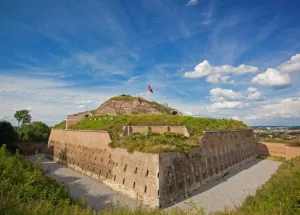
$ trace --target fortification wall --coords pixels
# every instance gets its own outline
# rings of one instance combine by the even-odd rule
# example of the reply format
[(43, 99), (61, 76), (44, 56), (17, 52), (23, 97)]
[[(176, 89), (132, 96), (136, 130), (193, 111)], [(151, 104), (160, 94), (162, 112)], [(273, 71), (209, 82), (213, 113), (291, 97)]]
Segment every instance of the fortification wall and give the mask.
[(134, 133), (138, 133), (145, 134), (149, 132), (161, 133), (170, 132), (181, 134), (187, 137), (189, 137), (190, 136), (186, 126), (125, 126), (122, 128), (123, 132), (122, 136), (127, 136)]
[(109, 134), (105, 131), (90, 131), (58, 130), (52, 129), (49, 141), (49, 150), (48, 155), (54, 159), (76, 170), (105, 183), (113, 189), (140, 201), (152, 207), (165, 207), (170, 204), (183, 199), (197, 191), (204, 184), (222, 176), (233, 169), (255, 158), (257, 147), (254, 141), (252, 131), (227, 131), (205, 132), (199, 141), (200, 143), (199, 147), (192, 148), (188, 153), (172, 152), (157, 154), (150, 154), (138, 152), (129, 153), (124, 149), (119, 148), (113, 149), (108, 146), (111, 140)]
[(286, 159), (287, 160), (294, 158), (292, 157), (300, 156), (300, 147), (290, 147), (285, 144), (281, 143), (277, 143), (261, 142), (262, 143), (258, 143), (258, 152), (260, 155), (269, 156), (281, 157)]
[(62, 130), (58, 130), (52, 129), (49, 141), (49, 149), (48, 156), (52, 156), (52, 158), (80, 172), (104, 183), (113, 189), (140, 201), (152, 207), (158, 207), (158, 178), (159, 160), (157, 154), (148, 154), (139, 152), (129, 153), (124, 149), (119, 148), (113, 149), (108, 146), (109, 142), (111, 141), (109, 135), (106, 131), (84, 131)]
[(27, 155), (32, 155), (36, 153), (36, 152), (41, 153), (45, 153), (47, 150), (47, 145), (43, 143), (29, 142), (21, 142), (19, 145), (19, 149), (22, 154)]
[(228, 131), (206, 132), (202, 136), (199, 147), (193, 148), (187, 153), (173, 152), (161, 154), (159, 156), (159, 165), (160, 172), (159, 174), (160, 206), (164, 207), (176, 201), (181, 200), (191, 195), (199, 189), (204, 184), (222, 176), (232, 170), (252, 160), (256, 157), (256, 144), (253, 137), (253, 132), (249, 130), (250, 131)]

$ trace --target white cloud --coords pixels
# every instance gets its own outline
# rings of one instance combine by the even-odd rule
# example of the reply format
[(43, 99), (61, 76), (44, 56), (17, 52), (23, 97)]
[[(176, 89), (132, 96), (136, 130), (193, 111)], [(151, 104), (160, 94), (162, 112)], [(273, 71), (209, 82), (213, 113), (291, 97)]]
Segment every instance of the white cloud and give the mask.
[(93, 100), (79, 100), (81, 101), (76, 101), (75, 104), (90, 104), (94, 102)]
[(218, 74), (213, 74), (206, 77), (206, 81), (210, 83), (215, 83), (215, 84), (219, 83), (228, 84), (233, 84), (236, 83), (232, 80), (228, 80), (230, 79), (230, 76), (225, 75), (225, 76), (220, 75), (222, 74), (216, 73)]
[(212, 83), (220, 83), (218, 82), (225, 83), (234, 83), (227, 80), (231, 77), (228, 75), (239, 75), (249, 73), (254, 73), (258, 71), (257, 67), (250, 66), (242, 64), (236, 67), (230, 65), (214, 66), (210, 65), (208, 61), (204, 59), (204, 61), (200, 63), (195, 67), (193, 71), (187, 72), (184, 73), (184, 77), (189, 78), (196, 78), (207, 77), (205, 81)]
[(264, 98), (261, 92), (256, 88), (250, 86), (247, 90), (248, 94), (247, 99), (252, 100), (262, 100)]
[(251, 82), (255, 84), (261, 85), (263, 86), (270, 87), (274, 89), (280, 89), (288, 87), (291, 83), (290, 75), (282, 73), (279, 70), (271, 68), (269, 68), (263, 73), (259, 74), (253, 78)]
[(86, 106), (82, 104), (77, 107), (80, 109), (85, 109), (86, 107)]
[(80, 105), (90, 104), (89, 109), (92, 109), (97, 107), (103, 102), (109, 98), (116, 95), (120, 89), (111, 89), (109, 93), (98, 88), (96, 89), (77, 88), (71, 83), (57, 79), (52, 79), (47, 77), (39, 78), (33, 78), (18, 76), (2, 75), (0, 78), (0, 102), (1, 100), (0, 110), (1, 116), (9, 117), (14, 124), (13, 115), (15, 110), (26, 109), (30, 107), (33, 120), (40, 120), (45, 119), (45, 122), (52, 125), (65, 119), (67, 112), (69, 114), (78, 112), (78, 108), (84, 108)]
[(241, 118), (238, 116), (233, 116), (232, 119), (236, 120), (241, 121)]
[(214, 110), (221, 109), (227, 109), (242, 108), (249, 105), (248, 103), (244, 103), (240, 101), (224, 101), (222, 102), (216, 102), (209, 106), (208, 105), (208, 109)]
[(242, 100), (244, 97), (243, 95), (230, 89), (215, 88), (211, 90), (210, 89), (211, 101), (215, 102), (219, 102), (230, 101)]
[(277, 101), (268, 102), (268, 104), (264, 105), (262, 105), (252, 110), (255, 114), (250, 114), (245, 116), (244, 119), (247, 120), (269, 119), (272, 118), (295, 118), (299, 117), (300, 113), (300, 97), (295, 97), (293, 98), (288, 98)]
[(198, 0), (189, 0), (189, 2), (185, 5), (190, 6), (197, 5), (198, 4)]
[(280, 71), (289, 73), (294, 72), (300, 72), (300, 54), (295, 54), (297, 55), (292, 56), (290, 60), (285, 62), (278, 66), (278, 67), (280, 70)]
[(268, 87), (275, 89), (280, 89), (285, 88), (290, 86), (292, 81), (291, 80), (290, 73), (296, 72), (300, 72), (300, 54), (297, 54), (293, 56), (292, 55), (291, 59), (281, 64), (276, 68), (269, 68), (263, 73), (259, 74), (252, 79), (252, 83)]

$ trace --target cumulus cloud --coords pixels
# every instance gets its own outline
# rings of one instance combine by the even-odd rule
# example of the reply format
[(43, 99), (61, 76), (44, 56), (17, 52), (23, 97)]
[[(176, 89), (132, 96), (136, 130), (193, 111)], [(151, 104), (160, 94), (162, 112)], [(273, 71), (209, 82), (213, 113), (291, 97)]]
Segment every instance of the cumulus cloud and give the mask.
[(252, 79), (252, 83), (267, 87), (269, 87), (275, 89), (282, 89), (290, 86), (291, 84), (291, 80), (290, 73), (296, 72), (300, 72), (300, 54), (297, 54), (293, 56), (292, 55), (291, 59), (281, 64), (275, 68), (269, 68), (263, 73), (259, 74)]
[(227, 109), (242, 108), (249, 105), (248, 103), (244, 103), (240, 101), (224, 101), (222, 102), (216, 102), (209, 106), (208, 105), (208, 109), (216, 110), (219, 109)]
[(230, 101), (242, 100), (244, 97), (243, 95), (230, 89), (215, 88), (211, 90), (210, 91), (210, 97), (211, 101), (215, 102), (219, 102)]
[(210, 83), (215, 83), (215, 84), (219, 83), (228, 84), (232, 84), (236, 83), (232, 80), (228, 80), (230, 79), (230, 76), (222, 76), (222, 75), (217, 73), (217, 74), (210, 75), (206, 77), (206, 81)]
[(290, 60), (285, 62), (280, 65), (279, 66), (280, 71), (289, 73), (292, 72), (300, 72), (300, 54), (295, 54), (297, 55), (292, 56)]
[(242, 64), (236, 67), (230, 65), (214, 66), (210, 65), (208, 61), (204, 59), (204, 61), (200, 63), (195, 67), (193, 71), (187, 72), (184, 73), (184, 77), (189, 78), (196, 78), (207, 77), (205, 81), (212, 83), (231, 83), (227, 80), (231, 77), (228, 75), (239, 75), (249, 73), (254, 73), (258, 71), (257, 67), (250, 66)]
[(264, 98), (261, 92), (256, 88), (250, 86), (247, 90), (248, 95), (247, 98), (247, 99), (252, 100), (262, 100)]
[(189, 2), (185, 5), (190, 6), (197, 5), (198, 4), (198, 0), (189, 0)]
[(254, 114), (250, 114), (244, 117), (245, 120), (254, 120), (272, 118), (294, 118), (299, 117), (300, 113), (300, 97), (296, 97), (292, 98), (287, 98), (279, 101), (275, 101), (268, 103), (270, 104), (262, 105), (252, 111), (256, 113)]
[(249, 87), (247, 90), (247, 94), (243, 96), (243, 93), (234, 91), (235, 90), (229, 89), (215, 88), (210, 90), (210, 99), (213, 103), (209, 106), (208, 105), (208, 109), (216, 110), (217, 109), (227, 109), (240, 108), (244, 107), (249, 106), (249, 101), (261, 100), (264, 99), (263, 95), (258, 89), (253, 87)]
[(269, 68), (263, 73), (259, 74), (253, 78), (251, 82), (255, 84), (261, 85), (263, 86), (270, 87), (274, 89), (281, 89), (290, 86), (291, 82), (290, 76), (288, 74), (282, 73), (279, 70), (271, 68)]

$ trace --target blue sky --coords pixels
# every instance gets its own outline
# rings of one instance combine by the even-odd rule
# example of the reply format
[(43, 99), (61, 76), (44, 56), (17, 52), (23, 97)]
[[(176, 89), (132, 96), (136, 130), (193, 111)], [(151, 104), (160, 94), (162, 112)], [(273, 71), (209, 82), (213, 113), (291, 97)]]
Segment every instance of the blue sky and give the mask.
[[(76, 0), (28, 1), (13, 0), (2, 3), (0, 10), (0, 118), (14, 122), (13, 117), (14, 110), (29, 108), (34, 119), (44, 121), (52, 125), (64, 119), (66, 115), (97, 107), (108, 98), (121, 94), (139, 95), (151, 100), (166, 103), (179, 109), (186, 114), (240, 119), (250, 125), (299, 125), (300, 119), (300, 1), (261, 1), (173, 0), (100, 0), (80, 1)], [(155, 94), (148, 94), (147, 89), (149, 83), (152, 87)]]

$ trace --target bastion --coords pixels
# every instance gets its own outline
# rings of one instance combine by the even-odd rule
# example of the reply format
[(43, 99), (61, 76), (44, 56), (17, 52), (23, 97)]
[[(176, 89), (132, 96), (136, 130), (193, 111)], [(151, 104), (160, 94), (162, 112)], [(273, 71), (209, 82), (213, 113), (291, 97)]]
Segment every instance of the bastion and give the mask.
[[(257, 155), (257, 148), (252, 130), (222, 130), (198, 132), (194, 125), (202, 126), (197, 119), (184, 117), (175, 118), (164, 116), (151, 123), (156, 125), (147, 125), (134, 119), (131, 123), (144, 125), (126, 125), (118, 128), (119, 133), (117, 138), (125, 138), (134, 134), (147, 135), (153, 133), (175, 133), (185, 140), (193, 137), (197, 144), (185, 151), (170, 151), (158, 153), (147, 153), (134, 150), (130, 152), (124, 148), (118, 147), (112, 148), (110, 144), (114, 140), (112, 135), (104, 129), (80, 130), (75, 127), (69, 127), (73, 116), (67, 118), (65, 129), (51, 129), (46, 156), (105, 184), (114, 190), (126, 195), (152, 208), (163, 208), (182, 200), (196, 193), (204, 184), (217, 179), (227, 174), (234, 169), (254, 159)], [(106, 115), (110, 115), (101, 109), (80, 114), (73, 126), (85, 119), (88, 124), (94, 122), (92, 117), (99, 113)], [(139, 114), (138, 110), (142, 110), (143, 115), (146, 109), (136, 106), (129, 110), (126, 104), (126, 110), (112, 110), (113, 104), (104, 106), (109, 113), (118, 113), (118, 115), (124, 111), (126, 115), (131, 114)], [(156, 111), (158, 115), (164, 111), (173, 116), (175, 109), (165, 109), (156, 105), (150, 107), (150, 114)], [(121, 118), (125, 122), (129, 122), (127, 118), (121, 117), (115, 121), (120, 124)], [(173, 125), (157, 125), (159, 122), (169, 122)], [(203, 122), (213, 123), (204, 117)], [(148, 122), (152, 115), (144, 119)], [(137, 101), (130, 98), (130, 102)], [(182, 125), (185, 121), (188, 126)], [(123, 106), (118, 103), (118, 108)], [(167, 121), (158, 121), (163, 119)], [(217, 122), (225, 122), (221, 120)]]
[(118, 148), (110, 148), (108, 145), (111, 140), (109, 134), (105, 131), (77, 130), (66, 130), (52, 129), (49, 140), (47, 156), (80, 172), (104, 183), (113, 189), (139, 201), (144, 204), (154, 208), (160, 207), (165, 207), (177, 201), (182, 200), (196, 192), (204, 184), (218, 178), (224, 175), (233, 169), (250, 161), (256, 157), (256, 146), (253, 136), (252, 130), (234, 131), (214, 131), (204, 132), (199, 142), (199, 147), (192, 148), (188, 153), (178, 152), (170, 152), (158, 154), (154, 154), (138, 152), (128, 153), (126, 149)]

